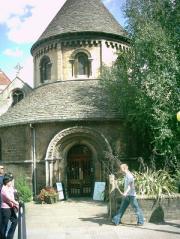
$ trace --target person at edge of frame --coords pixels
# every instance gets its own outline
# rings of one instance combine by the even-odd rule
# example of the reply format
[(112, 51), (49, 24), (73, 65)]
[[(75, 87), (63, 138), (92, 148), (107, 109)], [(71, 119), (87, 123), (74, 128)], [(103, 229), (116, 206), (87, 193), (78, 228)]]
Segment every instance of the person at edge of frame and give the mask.
[[(0, 165), (0, 195), (1, 193), (1, 189), (3, 185), (4, 171), (4, 166), (2, 165)], [(2, 228), (1, 213), (1, 195), (0, 198), (0, 228)], [(0, 229), (0, 239), (2, 238), (1, 231)]]
[(122, 199), (119, 209), (117, 211), (116, 215), (112, 218), (112, 222), (114, 225), (118, 225), (121, 224), (121, 220), (126, 210), (130, 203), (133, 208), (135, 212), (137, 219), (137, 224), (138, 226), (142, 226), (144, 223), (144, 217), (141, 209), (139, 206), (136, 196), (136, 194), (134, 182), (134, 178), (133, 174), (129, 171), (128, 166), (127, 164), (120, 164), (118, 166), (120, 170), (124, 175), (124, 193), (122, 193), (123, 198)]
[[(13, 176), (8, 174), (5, 174), (3, 180), (3, 185), (1, 191), (1, 207), (2, 225), (1, 229), (2, 239), (13, 239), (15, 230), (17, 225), (17, 217), (16, 213), (19, 207), (19, 203), (15, 200), (14, 195), (14, 188), (12, 184), (13, 178)], [(7, 231), (9, 219), (11, 222), (11, 224), (9, 230)]]

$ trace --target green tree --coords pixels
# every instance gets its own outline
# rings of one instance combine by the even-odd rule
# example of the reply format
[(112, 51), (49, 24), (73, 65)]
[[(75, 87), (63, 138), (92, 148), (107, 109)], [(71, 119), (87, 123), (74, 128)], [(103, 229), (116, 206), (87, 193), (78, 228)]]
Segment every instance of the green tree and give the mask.
[(132, 127), (144, 143), (144, 157), (153, 157), (157, 162), (161, 161), (163, 165), (174, 166), (178, 163), (180, 155), (179, 137), (180, 133), (179, 126), (176, 120), (176, 113), (179, 109), (180, 103), (180, 94), (179, 89), (180, 85), (179, 46), (180, 30), (179, 1), (165, 0), (127, 0), (126, 6), (127, 28), (131, 42), (131, 46), (128, 52), (120, 52), (116, 64), (111, 68), (105, 68), (103, 75), (104, 83), (105, 87), (110, 93), (112, 101), (124, 116), (128, 125)]

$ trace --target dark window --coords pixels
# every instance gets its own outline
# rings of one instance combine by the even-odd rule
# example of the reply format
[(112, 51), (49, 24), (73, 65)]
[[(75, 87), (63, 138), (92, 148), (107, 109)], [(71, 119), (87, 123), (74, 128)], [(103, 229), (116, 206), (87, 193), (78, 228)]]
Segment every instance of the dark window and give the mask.
[(23, 91), (22, 91), (18, 89), (19, 90), (15, 90), (12, 95), (13, 101), (12, 106), (13, 106), (23, 99), (24, 98), (24, 94)]
[(43, 83), (50, 80), (51, 78), (51, 69), (52, 63), (51, 65), (50, 58), (48, 56), (44, 56), (41, 60), (40, 65), (40, 79), (42, 83)]
[(76, 55), (75, 62), (76, 66), (75, 68), (76, 72), (75, 72), (77, 76), (80, 75), (88, 75), (89, 77), (89, 63), (88, 56), (84, 53), (79, 53)]

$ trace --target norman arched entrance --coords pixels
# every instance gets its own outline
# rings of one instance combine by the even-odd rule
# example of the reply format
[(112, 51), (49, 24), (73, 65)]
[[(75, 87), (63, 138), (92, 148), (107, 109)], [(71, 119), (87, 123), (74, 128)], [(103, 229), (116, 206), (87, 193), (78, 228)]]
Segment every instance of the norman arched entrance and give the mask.
[(78, 144), (72, 147), (69, 151), (67, 155), (67, 181), (68, 195), (71, 197), (78, 197), (91, 196), (93, 188), (94, 174), (93, 175), (94, 169), (92, 155), (92, 153), (88, 146), (81, 144), (82, 145)]
[(111, 148), (107, 140), (104, 135), (95, 130), (91, 128), (78, 126), (65, 129), (54, 136), (49, 144), (47, 151), (45, 160), (46, 162), (46, 185), (53, 185), (54, 183), (59, 181), (63, 183), (67, 195), (72, 197), (91, 196), (92, 194), (94, 183), (96, 181), (100, 181), (105, 180), (104, 153), (105, 151), (111, 152)]

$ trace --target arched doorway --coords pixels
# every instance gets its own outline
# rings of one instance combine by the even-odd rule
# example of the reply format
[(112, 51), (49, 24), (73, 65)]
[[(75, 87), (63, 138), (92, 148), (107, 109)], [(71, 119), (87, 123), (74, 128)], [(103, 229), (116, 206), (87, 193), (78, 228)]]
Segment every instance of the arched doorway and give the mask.
[(67, 155), (67, 185), (68, 195), (71, 197), (83, 197), (87, 196), (87, 197), (92, 195), (94, 176), (94, 170), (92, 157), (92, 153), (88, 146), (81, 144), (77, 144), (77, 145), (72, 146)]
[[(82, 145), (87, 147), (90, 154), (90, 165), (89, 170), (91, 170), (91, 174), (92, 179), (91, 183), (91, 193), (88, 192), (88, 187), (86, 187), (84, 195), (88, 196), (88, 195), (92, 196), (93, 186), (94, 182), (104, 180), (105, 176), (105, 170), (103, 161), (104, 159), (104, 152), (112, 152), (111, 147), (108, 141), (103, 134), (94, 129), (87, 127), (79, 126), (75, 126), (63, 130), (59, 132), (53, 137), (48, 146), (45, 159), (46, 183), (47, 186), (52, 186), (56, 182), (61, 181), (64, 185), (66, 193), (68, 190), (68, 174), (67, 170), (69, 166), (68, 158), (69, 158), (74, 147), (77, 146), (77, 147)], [(85, 183), (82, 188), (85, 188)], [(76, 196), (82, 196), (80, 194)], [(80, 182), (77, 184), (80, 185)], [(82, 186), (80, 191), (81, 193)], [(86, 184), (89, 185), (89, 183)]]

